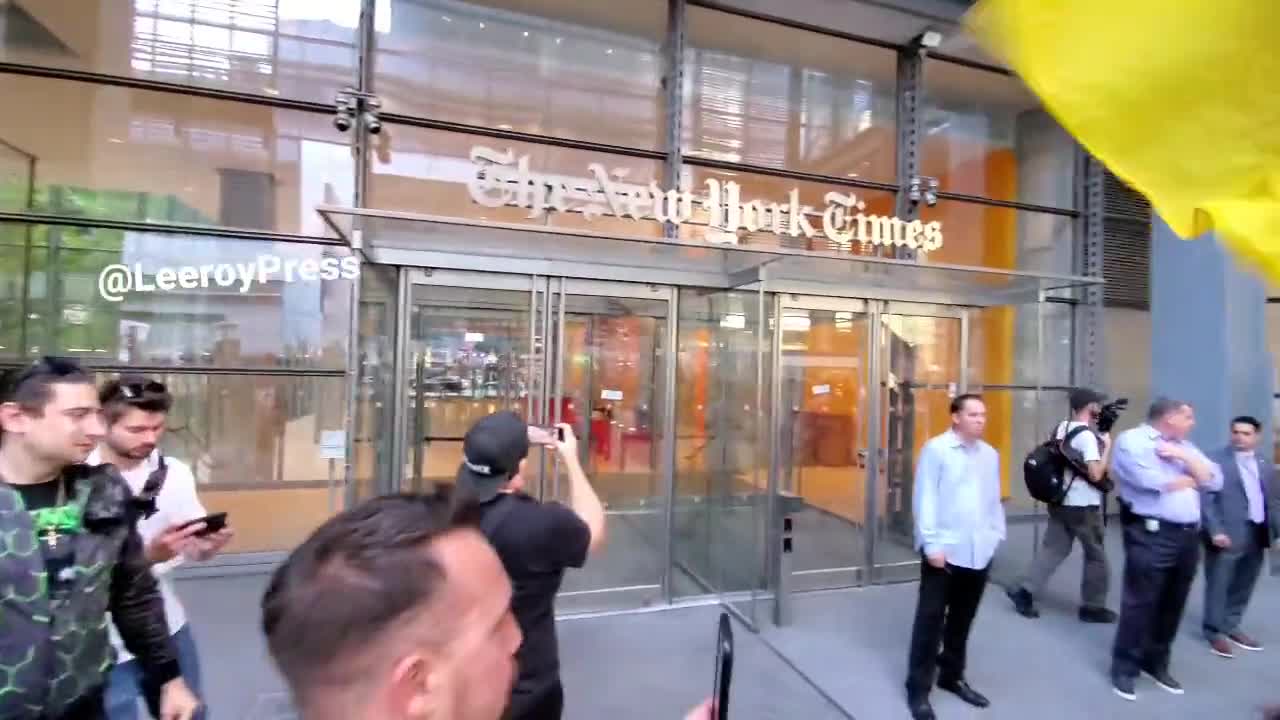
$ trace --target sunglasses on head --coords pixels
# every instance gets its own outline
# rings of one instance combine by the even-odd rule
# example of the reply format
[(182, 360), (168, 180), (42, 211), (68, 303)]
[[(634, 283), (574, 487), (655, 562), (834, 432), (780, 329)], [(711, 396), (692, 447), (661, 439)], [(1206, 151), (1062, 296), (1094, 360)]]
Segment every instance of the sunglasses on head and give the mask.
[(141, 398), (148, 394), (164, 394), (166, 391), (166, 386), (158, 381), (149, 380), (122, 384), (118, 385), (115, 395), (118, 397), (122, 397), (127, 400), (133, 400)]
[(24, 367), (11, 369), (5, 372), (0, 380), (0, 398), (8, 399), (25, 382), (32, 377), (38, 375), (51, 375), (55, 377), (63, 377), (84, 374), (85, 370), (74, 360), (52, 356), (44, 356), (33, 361)]

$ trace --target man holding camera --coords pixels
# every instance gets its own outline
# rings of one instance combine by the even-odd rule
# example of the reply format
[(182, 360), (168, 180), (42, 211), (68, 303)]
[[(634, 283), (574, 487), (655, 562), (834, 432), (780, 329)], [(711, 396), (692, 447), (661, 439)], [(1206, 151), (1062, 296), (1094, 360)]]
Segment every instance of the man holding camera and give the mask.
[(1103, 497), (1112, 488), (1106, 477), (1112, 446), (1109, 433), (1099, 431), (1098, 424), (1105, 396), (1093, 390), (1080, 388), (1072, 391), (1069, 397), (1071, 419), (1060, 423), (1055, 432), (1056, 439), (1063, 442), (1063, 450), (1072, 467), (1067, 469), (1069, 486), (1060, 504), (1048, 504), (1048, 519), (1042, 547), (1032, 562), (1024, 580), (1007, 592), (1017, 612), (1025, 617), (1034, 618), (1039, 616), (1034, 599), (1043, 592), (1048, 580), (1070, 553), (1075, 541), (1079, 541), (1084, 553), (1079, 620), (1093, 623), (1114, 623), (1118, 615), (1106, 607), (1109, 582), (1109, 568), (1104, 546)]

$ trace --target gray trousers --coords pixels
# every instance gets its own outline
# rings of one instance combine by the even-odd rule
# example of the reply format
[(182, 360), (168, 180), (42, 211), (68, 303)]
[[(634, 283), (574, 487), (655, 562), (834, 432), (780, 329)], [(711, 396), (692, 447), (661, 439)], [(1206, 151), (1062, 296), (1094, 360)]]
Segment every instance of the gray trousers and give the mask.
[(1245, 543), (1223, 550), (1213, 547), (1205, 552), (1205, 605), (1203, 628), (1206, 638), (1210, 640), (1237, 631), (1253, 592), (1264, 562), (1265, 553), (1261, 543), (1262, 529), (1252, 528), (1245, 535), (1247, 539)]
[(1084, 553), (1084, 562), (1081, 587), (1082, 606), (1105, 608), (1109, 585), (1109, 569), (1104, 547), (1104, 530), (1101, 506), (1077, 507), (1050, 505), (1048, 509), (1048, 519), (1041, 548), (1033, 561), (1021, 586), (1035, 597), (1042, 593), (1049, 579), (1071, 552), (1075, 540), (1079, 541)]

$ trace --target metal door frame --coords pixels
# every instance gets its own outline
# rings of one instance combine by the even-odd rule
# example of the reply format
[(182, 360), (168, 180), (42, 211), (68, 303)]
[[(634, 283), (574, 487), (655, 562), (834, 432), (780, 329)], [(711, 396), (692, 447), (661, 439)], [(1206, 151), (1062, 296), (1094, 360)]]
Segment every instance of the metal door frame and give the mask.
[[(956, 384), (956, 393), (964, 393), (968, 390), (970, 316), (975, 309), (967, 306), (862, 298), (847, 298), (780, 292), (773, 294), (773, 312), (777, 323), (772, 340), (772, 375), (770, 388), (772, 400), (770, 494), (778, 496), (786, 463), (792, 462), (793, 448), (783, 448), (784, 430), (782, 355), (782, 319), (787, 309), (845, 312), (863, 315), (867, 320), (866, 343), (867, 362), (862, 374), (864, 387), (875, 389), (875, 397), (867, 401), (867, 447), (858, 449), (867, 459), (864, 475), (865, 484), (864, 549), (861, 567), (828, 569), (834, 571), (848, 570), (854, 576), (852, 585), (832, 587), (860, 587), (876, 583), (876, 536), (883, 519), (878, 512), (880, 472), (887, 461), (887, 438), (882, 436), (882, 409), (886, 399), (889, 364), (884, 318), (891, 315), (957, 319), (960, 324), (960, 376)], [(774, 591), (776, 624), (785, 624), (790, 617), (789, 609), (781, 606), (787, 603), (792, 581), (784, 561), (783, 543), (790, 538), (777, 518), (770, 518), (769, 545), (770, 576)]]
[(888, 342), (889, 333), (883, 320), (888, 316), (919, 317), (955, 320), (959, 322), (960, 343), (959, 352), (959, 377), (955, 383), (947, 383), (947, 390), (957, 395), (967, 392), (969, 371), (969, 354), (970, 308), (965, 306), (893, 301), (876, 301), (874, 328), (872, 332), (876, 345), (870, 365), (874, 368), (877, 393), (874, 415), (874, 443), (869, 439), (869, 445), (875, 448), (874, 457), (875, 474), (868, 473), (874, 480), (867, 488), (866, 549), (864, 585), (880, 584), (885, 581), (882, 577), (882, 569), (898, 565), (876, 562), (876, 551), (881, 525), (886, 519), (878, 513), (880, 478), (881, 471), (888, 473), (889, 456), (888, 437), (880, 437), (884, 421), (881, 410), (888, 403), (889, 391), (888, 383), (891, 361)]
[[(398, 280), (394, 373), (391, 477), (385, 479), (385, 490), (393, 491), (404, 486), (410, 416), (406, 385), (408, 374), (407, 359), (413, 286), (421, 285), (528, 292), (529, 340), (528, 348), (529, 390), (527, 408), (528, 422), (546, 425), (560, 422), (561, 403), (550, 400), (563, 394), (565, 359), (566, 296), (611, 297), (655, 300), (666, 302), (662, 376), (654, 399), (662, 404), (662, 413), (655, 424), (661, 434), (658, 471), (663, 500), (659, 509), (663, 527), (660, 586), (663, 603), (673, 605), (675, 460), (676, 454), (675, 428), (678, 332), (678, 288), (674, 286), (529, 274), (523, 275), (478, 271), (401, 267)], [(548, 463), (544, 453), (538, 485), (539, 498), (558, 491), (558, 457)], [(551, 486), (546, 482), (548, 465), (554, 472)], [(548, 355), (550, 341), (556, 344), (554, 355)]]

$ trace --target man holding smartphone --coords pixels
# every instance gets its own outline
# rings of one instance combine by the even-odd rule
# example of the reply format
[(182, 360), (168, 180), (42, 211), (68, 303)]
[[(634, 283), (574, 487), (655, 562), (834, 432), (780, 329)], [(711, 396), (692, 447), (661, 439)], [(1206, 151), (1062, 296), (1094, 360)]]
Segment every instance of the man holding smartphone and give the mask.
[[(203, 561), (215, 556), (234, 536), (228, 527), (211, 533), (200, 520), (208, 514), (197, 496), (193, 473), (185, 463), (163, 455), (158, 448), (173, 400), (163, 384), (137, 375), (124, 375), (103, 385), (98, 394), (107, 433), (87, 461), (91, 465), (110, 463), (122, 474), (136, 498), (146, 505), (136, 526), (145, 544), (145, 555), (159, 584), (170, 634), (177, 649), (181, 673), (194, 692), (200, 694), (200, 674), (196, 644), (169, 573), (185, 560)], [(114, 625), (109, 629), (119, 657), (108, 682), (106, 705), (109, 720), (136, 720), (141, 676), (139, 663), (127, 652)], [(196, 718), (203, 718), (207, 712), (202, 708)]]
[[(564, 700), (560, 678), (554, 602), (567, 567), (582, 568), (589, 554), (598, 553), (605, 541), (605, 515), (602, 503), (586, 477), (579, 461), (577, 439), (568, 423), (550, 429), (528, 426), (516, 413), (504, 412), (484, 417), (466, 433), (463, 444), (464, 459), (457, 476), (457, 501), (480, 503), (480, 529), (497, 552), (514, 588), (511, 607), (524, 638), (517, 654), (519, 674), (511, 695), (510, 720), (557, 720), (562, 716)], [(524, 493), (526, 464), (531, 442), (556, 449), (569, 478), (568, 506), (552, 501), (542, 502)]]

